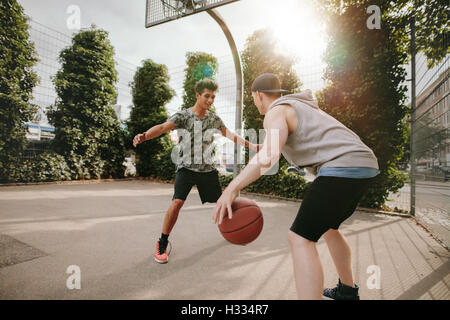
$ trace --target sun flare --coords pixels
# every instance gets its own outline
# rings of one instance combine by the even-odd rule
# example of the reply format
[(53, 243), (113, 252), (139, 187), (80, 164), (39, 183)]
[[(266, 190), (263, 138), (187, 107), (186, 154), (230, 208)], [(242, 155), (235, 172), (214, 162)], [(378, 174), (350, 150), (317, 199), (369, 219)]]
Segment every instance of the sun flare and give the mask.
[(274, 0), (270, 8), (271, 19), (269, 28), (272, 30), (275, 36), (279, 40), (280, 49), (286, 51), (286, 53), (297, 57), (300, 63), (305, 62), (310, 62), (319, 61), (326, 47), (324, 23), (321, 20), (317, 11), (314, 7), (313, 1), (307, 0), (300, 1), (298, 0), (289, 0), (275, 3), (282, 3), (284, 6), (273, 6)]

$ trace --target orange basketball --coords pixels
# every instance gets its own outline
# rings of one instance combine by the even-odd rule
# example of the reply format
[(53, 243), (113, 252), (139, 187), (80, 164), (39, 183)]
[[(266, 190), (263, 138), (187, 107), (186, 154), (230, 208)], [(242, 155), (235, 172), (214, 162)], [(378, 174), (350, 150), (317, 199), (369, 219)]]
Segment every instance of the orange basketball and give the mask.
[(223, 237), (228, 241), (234, 244), (245, 245), (255, 240), (261, 232), (263, 227), (263, 218), (261, 210), (253, 200), (242, 197), (237, 197), (232, 204), (232, 219), (229, 219), (227, 212), (224, 216), (221, 224), (219, 224), (219, 229)]

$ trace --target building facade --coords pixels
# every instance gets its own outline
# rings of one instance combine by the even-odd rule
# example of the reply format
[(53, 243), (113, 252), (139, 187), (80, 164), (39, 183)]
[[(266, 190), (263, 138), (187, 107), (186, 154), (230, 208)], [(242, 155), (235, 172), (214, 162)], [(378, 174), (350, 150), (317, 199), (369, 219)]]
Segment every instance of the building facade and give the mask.
[(450, 100), (449, 96), (450, 90), (450, 69), (448, 68), (440, 76), (417, 97), (416, 106), (416, 117), (413, 141), (415, 145), (415, 158), (418, 177), (430, 178), (432, 180), (447, 180), (450, 170), (450, 130), (449, 126), (450, 110)]

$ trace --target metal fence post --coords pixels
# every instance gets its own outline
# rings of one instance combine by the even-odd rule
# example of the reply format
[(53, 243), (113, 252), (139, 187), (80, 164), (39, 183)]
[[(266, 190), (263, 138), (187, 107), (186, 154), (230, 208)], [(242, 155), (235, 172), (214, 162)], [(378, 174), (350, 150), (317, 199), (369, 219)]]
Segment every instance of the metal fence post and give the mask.
[(416, 199), (416, 195), (415, 166), (415, 148), (414, 137), (416, 117), (416, 60), (415, 62), (416, 56), (415, 31), (415, 20), (412, 16), (411, 23), (411, 119), (410, 142), (410, 215), (415, 216)]

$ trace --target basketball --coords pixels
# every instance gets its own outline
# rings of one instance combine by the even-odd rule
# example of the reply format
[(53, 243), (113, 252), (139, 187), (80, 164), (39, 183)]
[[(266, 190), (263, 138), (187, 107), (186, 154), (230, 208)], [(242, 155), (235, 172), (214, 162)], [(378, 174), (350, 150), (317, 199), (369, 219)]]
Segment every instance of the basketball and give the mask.
[(232, 204), (232, 219), (229, 219), (227, 212), (224, 216), (222, 222), (219, 226), (219, 230), (224, 238), (231, 243), (241, 245), (245, 245), (255, 240), (261, 232), (263, 227), (263, 218), (261, 210), (253, 200), (242, 197), (237, 197)]

